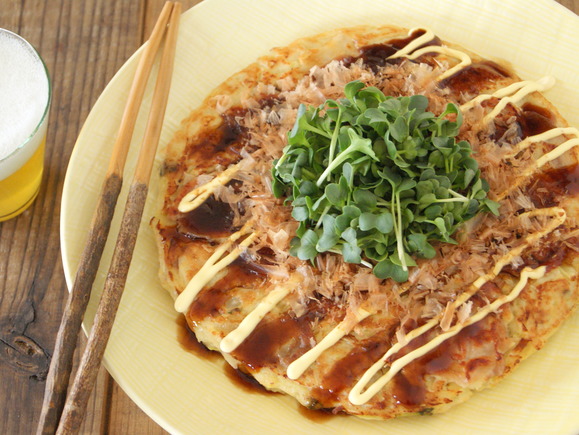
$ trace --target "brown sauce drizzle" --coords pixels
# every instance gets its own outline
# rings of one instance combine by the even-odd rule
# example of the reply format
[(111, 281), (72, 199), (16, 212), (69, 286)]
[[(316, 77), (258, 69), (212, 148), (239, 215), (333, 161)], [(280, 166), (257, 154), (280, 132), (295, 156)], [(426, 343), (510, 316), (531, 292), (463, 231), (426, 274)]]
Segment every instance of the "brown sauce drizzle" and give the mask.
[[(192, 238), (179, 232), (175, 226), (170, 226), (168, 227), (160, 228), (158, 233), (160, 233), (166, 260), (173, 262), (172, 267), (176, 268), (179, 257), (183, 255), (187, 252), (188, 246), (190, 243), (194, 243), (199, 246), (204, 246), (210, 249), (215, 243), (206, 239)], [(169, 268), (169, 274), (172, 280), (173, 278), (173, 274)]]
[[(490, 339), (488, 334), (493, 334), (492, 330), (482, 326), (484, 320), (464, 328), (455, 336), (442, 343), (426, 354), (411, 362), (395, 375), (391, 382), (392, 400), (414, 412), (428, 412), (428, 392), (426, 380), (429, 375), (433, 375), (450, 370), (457, 370), (464, 371), (467, 377), (480, 366), (484, 365), (484, 361), (460, 363), (461, 356), (468, 343), (482, 345)], [(340, 393), (351, 388), (364, 372), (383, 356), (390, 346), (389, 340), (373, 339), (359, 346), (344, 358), (337, 362), (329, 373), (324, 376), (320, 387), (315, 390), (314, 397), (322, 404), (328, 404), (336, 402)], [(433, 338), (435, 334), (426, 334), (416, 338), (401, 350), (391, 357), (391, 361), (399, 358), (425, 344)]]
[(224, 362), (223, 367), (225, 373), (228, 379), (234, 384), (245, 392), (248, 393), (269, 395), (280, 394), (275, 392), (268, 390), (257, 381), (254, 377), (247, 373), (239, 369), (236, 369), (226, 362)]
[[(273, 318), (265, 317), (242, 343), (232, 354), (236, 358), (241, 361), (251, 370), (270, 365), (288, 365), (312, 348), (313, 334), (312, 325), (315, 321), (323, 318), (328, 314), (328, 310), (331, 305), (329, 301), (324, 304), (312, 301), (304, 315), (297, 317), (290, 311)], [(290, 352), (285, 352), (287, 348)]]
[[(426, 395), (425, 375), (435, 373), (447, 369), (452, 362), (451, 354), (449, 353), (448, 342), (444, 342), (425, 355), (413, 361), (394, 376), (392, 388), (393, 392), (392, 396), (395, 403), (407, 406), (416, 406), (424, 403)], [(400, 351), (391, 357), (391, 362), (424, 345), (433, 337), (429, 334), (425, 334), (414, 339)]]
[(540, 266), (546, 266), (548, 272), (561, 266), (568, 257), (569, 254), (574, 254), (579, 248), (579, 237), (572, 237), (564, 240), (554, 240), (549, 243), (540, 244), (535, 247), (532, 247), (521, 255), (522, 260), (522, 264), (515, 269), (510, 265), (506, 266), (503, 271), (513, 276), (518, 277), (523, 268), (530, 267), (534, 269)]
[(522, 107), (520, 112), (519, 112), (517, 121), (520, 125), (522, 138), (535, 135), (540, 134), (556, 127), (555, 121), (552, 113), (548, 109), (529, 103), (525, 103)]
[(191, 305), (188, 313), (190, 318), (194, 321), (200, 321), (207, 317), (215, 317), (221, 315), (226, 314), (226, 302), (231, 296), (230, 290), (238, 287), (259, 288), (264, 282), (264, 277), (259, 275), (252, 269), (247, 267), (241, 262), (235, 262), (227, 267), (227, 275), (212, 286), (201, 291), (194, 300)]
[(335, 363), (330, 371), (324, 375), (320, 386), (313, 391), (313, 396), (321, 405), (335, 402), (341, 392), (352, 387), (355, 383), (369, 367), (373, 364), (387, 351), (390, 346), (389, 341), (385, 339), (375, 339), (360, 344), (346, 356)]
[[(495, 132), (490, 136), (494, 141), (500, 141), (503, 137), (509, 126), (508, 124), (513, 116), (517, 125), (516, 136), (522, 140), (529, 136), (540, 134), (556, 127), (556, 121), (549, 110), (531, 103), (525, 103), (520, 109), (512, 104), (508, 104), (498, 116), (494, 118), (495, 128)], [(482, 106), (493, 106), (497, 104), (499, 99), (493, 98), (484, 102)]]
[(178, 245), (188, 243), (192, 241), (192, 239), (188, 237), (184, 234), (180, 233), (175, 226), (165, 227), (161, 227), (158, 224), (158, 230), (161, 234), (162, 242), (165, 244), (169, 244), (169, 248), (172, 248)]
[[(180, 316), (177, 320), (177, 338), (179, 343), (183, 349), (199, 357), (207, 360), (216, 361), (221, 357), (220, 353), (215, 351), (210, 350), (197, 340), (196, 336), (190, 329), (184, 316)], [(233, 367), (226, 362), (223, 362), (223, 370), (229, 380), (234, 384), (245, 392), (250, 393), (255, 393), (271, 395), (276, 393), (268, 390), (256, 381), (251, 375)]]
[(280, 104), (284, 101), (284, 97), (280, 95), (272, 94), (268, 94), (270, 95), (265, 95), (260, 98), (258, 102), (259, 106), (261, 109), (270, 108), (274, 107)]
[[(194, 138), (188, 142), (186, 152), (187, 160), (192, 160), (196, 162), (198, 168), (205, 168), (218, 164), (227, 166), (239, 160), (241, 149), (247, 145), (249, 134), (248, 129), (240, 124), (238, 119), (246, 116), (251, 109), (237, 106), (229, 109), (221, 115), (221, 123), (215, 128), (209, 128), (203, 129), (201, 136)], [(284, 99), (278, 95), (264, 95), (258, 98), (258, 104), (261, 109), (270, 108), (281, 103)], [(165, 165), (162, 169), (164, 173), (176, 171), (176, 168)]]
[[(256, 380), (252, 375), (247, 373), (242, 370), (233, 368), (232, 366), (225, 362), (223, 365), (224, 372), (229, 380), (236, 386), (246, 393), (255, 394), (261, 394), (266, 396), (282, 394), (267, 389)], [(297, 408), (300, 415), (305, 418), (314, 423), (321, 424), (339, 415), (332, 409), (324, 408), (318, 408), (314, 409), (303, 406), (298, 403)]]
[[(562, 243), (558, 243), (545, 246), (541, 245), (540, 249), (532, 252), (529, 258), (523, 258), (527, 266), (535, 268), (543, 265), (547, 267), (547, 272), (561, 266), (569, 254), (575, 252), (568, 244)], [(574, 238), (574, 240), (570, 240), (570, 243), (577, 247), (577, 238)]]
[(332, 409), (324, 408), (311, 409), (299, 404), (298, 409), (299, 414), (312, 422), (320, 424), (324, 423), (333, 418), (336, 418), (336, 414), (334, 413)]
[(227, 237), (236, 229), (233, 228), (234, 212), (229, 204), (217, 200), (211, 195), (205, 202), (195, 209), (181, 215), (178, 221), (177, 226), (179, 232), (189, 238), (207, 237), (216, 238)]
[(579, 165), (575, 164), (567, 167), (546, 169), (535, 174), (533, 180), (526, 190), (526, 194), (530, 197), (535, 207), (540, 208), (557, 206), (562, 198), (569, 196), (576, 196), (579, 192)]
[(179, 316), (176, 321), (177, 327), (177, 339), (181, 347), (188, 352), (192, 353), (198, 357), (210, 360), (217, 360), (220, 356), (219, 352), (212, 351), (198, 341), (196, 336), (191, 330), (184, 316)]
[(458, 94), (477, 95), (481, 92), (481, 88), (484, 88), (486, 84), (494, 82), (503, 78), (511, 77), (510, 73), (494, 62), (490, 61), (482, 61), (468, 66), (456, 72), (456, 73), (440, 82), (440, 87), (447, 87), (451, 89), (453, 93)]
[[(490, 137), (493, 141), (497, 142), (499, 146), (502, 146), (502, 142), (506, 140), (513, 140), (521, 137), (521, 131), (520, 126), (517, 122), (519, 115), (519, 110), (514, 105), (509, 103), (493, 120), (494, 126), (494, 130)], [(491, 111), (499, 103), (500, 99), (495, 97), (493, 97), (485, 101), (483, 101), (481, 105)], [(511, 126), (513, 122), (517, 125), (514, 131), (510, 130)], [(507, 131), (509, 132), (508, 137), (507, 136)]]
[[(413, 32), (410, 36), (403, 38), (395, 39), (383, 44), (373, 44), (361, 48), (359, 56), (351, 56), (341, 59), (345, 66), (348, 66), (362, 58), (364, 64), (368, 66), (372, 71), (376, 72), (381, 68), (388, 64), (396, 64), (402, 62), (405, 58), (389, 59), (388, 58), (406, 46), (415, 39), (426, 33), (423, 29)], [(418, 49), (426, 46), (437, 45), (441, 44), (440, 38), (436, 37), (434, 39), (416, 48)]]
[[(429, 405), (428, 400), (428, 392), (426, 381), (428, 376), (447, 371), (457, 370), (464, 371), (468, 379), (472, 372), (482, 365), (472, 360), (460, 363), (461, 355), (469, 342), (470, 346), (474, 344), (483, 345), (493, 338), (488, 336), (493, 331), (482, 326), (483, 320), (466, 327), (455, 336), (442, 343), (426, 354), (413, 361), (401, 370), (393, 379), (393, 397), (396, 403), (406, 406), (409, 410), (420, 411), (425, 405)], [(412, 341), (395, 356), (397, 358), (425, 344), (432, 338), (427, 334)]]
[(223, 314), (224, 306), (229, 296), (227, 290), (214, 286), (214, 287), (201, 291), (192, 303), (189, 309), (188, 313), (191, 319), (196, 322), (204, 319), (207, 317), (215, 317)]
[(579, 193), (579, 163), (570, 167), (568, 167), (566, 171), (564, 171), (562, 175), (564, 175), (567, 194), (570, 196), (577, 196)]
[(239, 160), (239, 154), (247, 139), (248, 133), (246, 128), (240, 125), (236, 118), (245, 116), (247, 109), (236, 107), (227, 111), (221, 116), (222, 120), (221, 124), (216, 128), (210, 128), (204, 129), (200, 137), (196, 137), (188, 143), (186, 151), (187, 158), (196, 162), (198, 168), (204, 168), (218, 164), (226, 166)]
[(231, 114), (223, 115), (223, 122), (220, 127), (219, 130), (221, 134), (220, 141), (215, 146), (214, 152), (220, 152), (232, 145), (237, 144), (240, 138), (247, 130), (239, 124), (236, 119), (237, 116), (242, 116), (245, 114), (245, 110), (241, 109), (237, 109)]
[[(277, 365), (282, 361), (288, 363), (296, 359), (311, 348), (310, 338), (314, 337), (311, 327), (312, 313), (308, 312), (306, 315), (299, 317), (286, 313), (276, 318), (262, 320), (252, 332), (232, 354), (236, 358), (241, 361), (250, 369), (258, 369), (265, 366)], [(286, 355), (280, 354), (279, 350), (290, 341), (294, 341), (290, 347), (292, 351)]]

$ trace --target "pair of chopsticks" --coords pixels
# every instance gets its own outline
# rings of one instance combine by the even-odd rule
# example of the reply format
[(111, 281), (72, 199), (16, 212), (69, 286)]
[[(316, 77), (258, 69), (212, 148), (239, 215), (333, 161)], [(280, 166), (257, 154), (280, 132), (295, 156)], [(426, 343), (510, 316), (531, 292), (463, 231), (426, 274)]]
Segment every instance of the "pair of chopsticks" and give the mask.
[[(65, 309), (59, 330), (47, 380), (44, 399), (37, 434), (60, 434), (77, 433), (83, 420), (88, 400), (92, 391), (120, 301), (126, 280), (148, 191), (148, 185), (166, 108), (171, 80), (181, 6), (180, 2), (166, 2), (140, 59), (121, 123), (88, 237)], [(123, 172), (129, 147), (148, 79), (163, 38), (165, 42), (144, 137), (132, 183), (130, 187), (115, 248), (101, 298), (87, 344), (68, 396), (66, 396), (75, 348), (82, 321), (109, 231), (115, 207), (122, 185)]]

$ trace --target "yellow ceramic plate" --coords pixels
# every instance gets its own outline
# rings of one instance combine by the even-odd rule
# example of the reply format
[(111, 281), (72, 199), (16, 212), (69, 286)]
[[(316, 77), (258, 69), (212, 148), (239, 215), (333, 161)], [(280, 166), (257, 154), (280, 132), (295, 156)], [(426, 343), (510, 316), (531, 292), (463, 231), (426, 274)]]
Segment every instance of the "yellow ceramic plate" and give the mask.
[[(281, 395), (252, 394), (239, 388), (224, 374), (222, 361), (201, 359), (183, 349), (177, 341), (177, 317), (168, 294), (160, 287), (157, 277), (157, 252), (148, 222), (153, 212), (151, 200), (145, 209), (142, 226), (126, 288), (105, 357), (106, 367), (119, 384), (139, 406), (168, 431), (176, 433), (288, 434), (307, 433), (471, 434), (476, 433), (575, 434), (579, 432), (579, 314), (569, 319), (544, 348), (525, 362), (495, 388), (482, 392), (445, 415), (408, 418), (390, 421), (366, 421), (353, 417), (336, 417), (317, 422), (301, 415), (295, 400)], [(507, 59), (522, 78), (535, 79), (546, 74), (553, 75), (559, 83), (547, 95), (573, 125), (579, 126), (579, 55), (579, 18), (553, 1), (537, 0), (530, 5), (527, 0), (413, 0), (333, 0), (251, 1), (207, 0), (182, 16), (173, 84), (161, 144), (167, 143), (183, 118), (196, 107), (213, 87), (275, 46), (286, 45), (295, 39), (335, 28), (364, 24), (393, 24), (408, 27), (427, 26), (444, 39), (455, 42), (486, 57)], [(69, 285), (76, 269), (140, 51), (120, 70), (98, 100), (79, 136), (66, 177), (62, 206), (62, 248), (65, 271)], [(113, 243), (108, 242), (93, 293), (99, 294), (109, 264)], [(138, 122), (127, 170), (134, 169), (136, 151), (147, 119), (143, 116)], [(90, 302), (85, 328), (90, 328), (97, 304), (94, 297)], [(119, 217), (113, 223), (111, 235), (117, 233)], [(150, 199), (156, 194), (156, 187), (153, 175)], [(152, 93), (151, 86), (147, 92), (147, 105)]]

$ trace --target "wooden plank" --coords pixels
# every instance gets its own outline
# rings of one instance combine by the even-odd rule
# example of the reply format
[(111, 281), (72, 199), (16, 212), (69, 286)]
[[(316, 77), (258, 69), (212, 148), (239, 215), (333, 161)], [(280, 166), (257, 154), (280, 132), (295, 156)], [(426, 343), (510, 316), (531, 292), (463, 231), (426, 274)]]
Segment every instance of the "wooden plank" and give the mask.
[(572, 11), (576, 13), (576, 14), (579, 13), (579, 0), (558, 0), (556, 1)]
[(107, 413), (108, 424), (106, 433), (146, 434), (153, 435), (162, 435), (168, 433), (147, 416), (143, 412), (124, 392), (114, 381), (111, 385), (112, 391)]

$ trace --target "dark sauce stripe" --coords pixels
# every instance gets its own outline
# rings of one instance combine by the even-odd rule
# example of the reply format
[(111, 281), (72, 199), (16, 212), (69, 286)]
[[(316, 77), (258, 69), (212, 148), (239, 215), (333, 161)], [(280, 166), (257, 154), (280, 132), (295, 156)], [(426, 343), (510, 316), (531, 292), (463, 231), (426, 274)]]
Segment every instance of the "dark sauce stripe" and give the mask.
[(189, 238), (206, 237), (218, 238), (227, 237), (236, 230), (233, 226), (234, 212), (229, 204), (217, 200), (211, 195), (205, 202), (195, 209), (180, 215), (177, 224), (178, 231)]
[(497, 64), (491, 61), (483, 61), (475, 63), (460, 70), (451, 76), (441, 81), (438, 86), (445, 88), (449, 88), (456, 95), (464, 94), (473, 95), (478, 95), (485, 86), (492, 85), (497, 80), (503, 79), (511, 76), (508, 72)]
[(540, 208), (558, 206), (561, 200), (570, 196), (576, 196), (579, 192), (579, 165), (575, 164), (567, 167), (547, 169), (536, 173), (533, 177), (533, 179), (527, 187), (525, 192), (531, 199), (535, 207)]
[(525, 103), (518, 114), (517, 119), (521, 129), (521, 137), (523, 138), (535, 135), (540, 134), (556, 127), (556, 122), (551, 111), (545, 108), (529, 103)]
[[(351, 56), (341, 59), (344, 65), (348, 66), (362, 58), (364, 64), (368, 66), (374, 73), (388, 64), (396, 64), (402, 62), (405, 58), (387, 59), (405, 47), (414, 40), (423, 35), (425, 31), (421, 29), (404, 38), (393, 39), (387, 43), (381, 44), (374, 44), (362, 47), (358, 56)], [(441, 41), (437, 36), (431, 40), (417, 48), (418, 49), (427, 46), (440, 45)]]
[(232, 354), (236, 358), (246, 365), (249, 370), (258, 369), (265, 366), (279, 365), (286, 366), (311, 349), (314, 336), (311, 326), (327, 316), (332, 306), (330, 300), (323, 303), (311, 301), (305, 314), (301, 316), (295, 316), (291, 310), (281, 315), (264, 318), (244, 341)]
[(313, 391), (312, 396), (323, 406), (329, 406), (336, 401), (341, 392), (352, 387), (355, 383), (363, 374), (368, 369), (387, 351), (391, 344), (386, 340), (374, 339), (365, 343), (361, 343), (346, 356), (335, 363), (330, 371), (324, 375), (320, 386)]
[[(310, 339), (313, 335), (310, 322), (308, 316), (298, 317), (286, 313), (276, 318), (263, 320), (232, 354), (237, 359), (251, 370), (255, 370), (267, 366), (281, 365), (282, 361), (291, 362), (311, 348)], [(283, 356), (279, 351), (283, 346), (291, 349), (291, 353)]]
[(188, 143), (185, 153), (188, 161), (195, 161), (196, 167), (200, 169), (207, 168), (220, 164), (226, 166), (236, 162), (240, 159), (239, 155), (248, 138), (248, 133), (247, 129), (239, 124), (236, 118), (245, 116), (248, 109), (238, 107), (227, 110), (221, 117), (221, 122), (217, 128), (207, 128), (202, 130), (201, 134)]
[[(261, 275), (241, 261), (235, 262), (228, 266), (226, 276), (218, 281), (212, 286), (201, 291), (192, 303), (189, 309), (188, 315), (191, 320), (195, 322), (199, 322), (208, 317), (215, 317), (223, 315), (229, 315), (233, 313), (227, 311), (227, 302), (231, 297), (235, 297), (232, 290), (240, 287), (256, 289), (260, 288), (265, 282), (265, 276)], [(231, 310), (239, 309), (236, 304), (232, 304)]]

